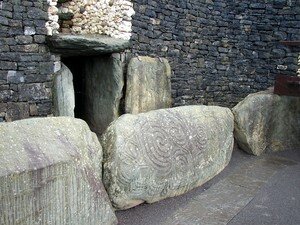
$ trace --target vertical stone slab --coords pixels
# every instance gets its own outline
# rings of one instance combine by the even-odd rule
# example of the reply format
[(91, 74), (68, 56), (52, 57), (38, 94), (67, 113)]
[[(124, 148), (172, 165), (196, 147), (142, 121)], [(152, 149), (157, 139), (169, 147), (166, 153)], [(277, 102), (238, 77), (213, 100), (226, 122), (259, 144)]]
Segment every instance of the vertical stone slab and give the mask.
[(107, 195), (102, 183), (102, 149), (97, 138), (84, 121), (68, 117), (58, 117), (56, 118), (39, 118), (23, 120), (10, 123), (1, 123), (0, 129), (0, 224), (12, 225), (19, 224), (26, 225), (37, 224), (41, 225), (54, 224), (64, 224), (105, 225), (116, 224), (117, 222)]
[(93, 57), (86, 60), (85, 67), (86, 81), (85, 114), (85, 118), (89, 125), (92, 130), (98, 134), (103, 133), (109, 124), (109, 123), (118, 118), (119, 114), (120, 100), (122, 96), (122, 92), (124, 84), (124, 78), (123, 74), (122, 63), (120, 59), (119, 54), (111, 54), (113, 55), (105, 56)]
[(75, 100), (75, 96), (73, 82), (73, 76), (70, 70), (63, 63), (61, 69), (58, 73), (57, 71), (54, 81), (54, 105), (55, 115), (58, 116), (67, 116), (74, 117)]
[(132, 58), (128, 66), (125, 109), (126, 113), (139, 114), (137, 113), (146, 112), (152, 110), (171, 107), (172, 102), (171, 95), (171, 69), (167, 59), (162, 59), (146, 57), (140, 57), (136, 58)]

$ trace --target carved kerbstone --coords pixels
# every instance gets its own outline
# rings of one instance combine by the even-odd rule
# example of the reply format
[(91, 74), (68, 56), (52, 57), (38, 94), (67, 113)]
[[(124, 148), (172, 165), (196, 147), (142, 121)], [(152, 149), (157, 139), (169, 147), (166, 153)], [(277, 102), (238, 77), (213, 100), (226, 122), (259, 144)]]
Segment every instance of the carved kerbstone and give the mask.
[(230, 110), (226, 108), (211, 106), (187, 106), (169, 109), (162, 109), (136, 115), (127, 114), (122, 116), (117, 120), (111, 124), (101, 139), (104, 153), (104, 174), (103, 181), (110, 198), (115, 208), (120, 209), (124, 209), (132, 207), (144, 202), (151, 203), (166, 198), (182, 194), (204, 183), (223, 170), (230, 160), (233, 147), (233, 116)]
[(91, 132), (85, 121), (69, 118), (61, 117), (57, 118), (30, 119), (9, 123), (1, 123), (0, 129), (0, 224), (12, 225), (17, 224), (37, 224), (41, 225), (52, 224), (70, 224), (99, 225), (116, 224), (116, 219), (101, 180), (102, 176), (102, 150), (96, 135)]

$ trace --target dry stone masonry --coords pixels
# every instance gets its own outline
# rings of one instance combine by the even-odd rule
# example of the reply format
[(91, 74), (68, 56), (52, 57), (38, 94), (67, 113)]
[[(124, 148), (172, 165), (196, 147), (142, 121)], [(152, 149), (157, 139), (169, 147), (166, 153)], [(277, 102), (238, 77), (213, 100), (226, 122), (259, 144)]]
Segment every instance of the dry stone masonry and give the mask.
[(54, 224), (78, 224), (93, 225), (100, 224), (105, 225), (118, 224), (102, 182), (102, 149), (97, 138), (84, 121), (65, 117), (58, 118), (37, 118), (0, 124), (0, 203), (0, 224), (12, 225), (19, 224), (37, 224), (41, 225)]
[(126, 0), (50, 0), (51, 5), (48, 9), (49, 20), (46, 25), (49, 35), (61, 33), (84, 34), (101, 34), (123, 39), (129, 40), (131, 36), (131, 18), (134, 14), (133, 5), (130, 1)]
[[(105, 40), (110, 36), (121, 38), (126, 42), (117, 44), (123, 46), (119, 52), (129, 47), (128, 40), (131, 34), (131, 54), (135, 55), (166, 58), (172, 67), (171, 74), (172, 98), (175, 105), (200, 104), (228, 106), (233, 107), (247, 95), (273, 86), (275, 75), (280, 74), (295, 76), (298, 68), (299, 47), (285, 45), (281, 41), (300, 41), (299, 15), (300, 11), (298, 0), (273, 0), (264, 2), (257, 0), (250, 1), (200, 0), (162, 1), (152, 0), (98, 0), (26, 0), (0, 0), (0, 121), (10, 121), (29, 117), (53, 115), (53, 102), (52, 98), (54, 73), (60, 70), (62, 52), (72, 56), (78, 52), (82, 55), (92, 54), (97, 56), (104, 48), (107, 54), (107, 41), (98, 41), (90, 33), (106, 35)], [(57, 37), (63, 33), (69, 33), (60, 40), (56, 39), (48, 46), (59, 44), (59, 51), (54, 47), (49, 50), (45, 36)], [(89, 42), (88, 46), (81, 44), (78, 51), (77, 44)], [(117, 43), (113, 39), (113, 46)]]
[(0, 9), (0, 121), (9, 121), (26, 118), (34, 116), (44, 116), (51, 115), (53, 106), (52, 99), (52, 88), (53, 74), (60, 69), (60, 57), (54, 54), (50, 53), (45, 40), (47, 33), (45, 24), (48, 19), (47, 10), (49, 6), (47, 1), (42, 1), (0, 0)]
[(111, 124), (101, 138), (104, 154), (104, 174), (103, 181), (107, 190), (114, 207), (118, 209), (124, 209), (132, 207), (145, 202), (151, 203), (169, 197), (180, 195), (204, 183), (223, 170), (230, 160), (233, 147), (233, 116), (230, 109), (213, 106), (186, 106), (169, 109), (161, 109), (135, 115), (125, 114)]
[(281, 44), (280, 41), (300, 41), (300, 6), (298, 0), (277, 0), (263, 1), (257, 0), (247, 1), (239, 0), (235, 1), (219, 0), (187, 0), (175, 1), (163, 0), (159, 1), (153, 0), (133, 0), (134, 8), (136, 13), (133, 19), (132, 52), (139, 55), (158, 56), (167, 58), (172, 68), (172, 96), (175, 101), (175, 105), (196, 104), (211, 104), (232, 107), (249, 94), (262, 90), (274, 85), (274, 77), (278, 74), (283, 74), (295, 76), (298, 68), (297, 64), (299, 52), (299, 47), (291, 47)]

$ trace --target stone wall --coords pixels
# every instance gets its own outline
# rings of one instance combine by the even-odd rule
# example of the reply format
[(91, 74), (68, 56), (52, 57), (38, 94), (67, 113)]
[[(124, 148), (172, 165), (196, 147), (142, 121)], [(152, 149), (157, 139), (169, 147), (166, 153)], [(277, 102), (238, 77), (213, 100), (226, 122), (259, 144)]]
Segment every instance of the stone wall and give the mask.
[(47, 10), (48, 6), (47, 1), (38, 0), (29, 0), (25, 1), (21, 0), (1, 0), (0, 3), (0, 121), (8, 121), (35, 116), (46, 116), (52, 114), (52, 98), (51, 94), (52, 82), (52, 74), (60, 69), (60, 58), (51, 54), (46, 45), (45, 40), (47, 32), (45, 24), (48, 19)]
[[(160, 0), (123, 0), (107, 1), (79, 0), (86, 4), (90, 4), (75, 10), (81, 19), (86, 15), (93, 20), (93, 7), (96, 2), (106, 3), (111, 10), (117, 7), (130, 6), (122, 12), (125, 19), (134, 12), (130, 9), (132, 3), (136, 14), (132, 21), (133, 26), (132, 45), (131, 54), (166, 57), (171, 64), (172, 72), (172, 93), (175, 105), (200, 104), (212, 104), (224, 106), (233, 106), (249, 93), (256, 92), (273, 85), (275, 74), (296, 75), (299, 47), (291, 47), (281, 44), (281, 40), (300, 40), (300, 10), (296, 0), (275, 0), (263, 2), (256, 0), (249, 2), (242, 1), (208, 0), (181, 0), (175, 1)], [(0, 121), (8, 121), (35, 116), (44, 116), (51, 115), (53, 110), (52, 95), (53, 74), (60, 69), (60, 57), (50, 52), (46, 44), (45, 36), (58, 32), (59, 26), (58, 14), (62, 12), (67, 4), (74, 5), (78, 0), (0, 0)], [(121, 24), (114, 24), (115, 30), (119, 32), (118, 28), (123, 29)], [(130, 33), (122, 37), (129, 39)], [(89, 26), (97, 25), (94, 20)], [(102, 34), (113, 35), (104, 31)], [(76, 21), (71, 21), (74, 26)], [(127, 16), (125, 12), (130, 12)]]
[(300, 10), (296, 0), (276, 0), (263, 2), (258, 0), (250, 1), (200, 0), (189, 0), (173, 1), (163, 0), (159, 1), (149, 0), (133, 0), (136, 14), (133, 19), (133, 32), (132, 41), (134, 54), (167, 57), (173, 70), (172, 83), (174, 105), (199, 104), (212, 104), (224, 106), (233, 106), (243, 98), (250, 93), (265, 89), (273, 85), (275, 74), (296, 75), (299, 48), (285, 46), (278, 42), (284, 40), (300, 40)]

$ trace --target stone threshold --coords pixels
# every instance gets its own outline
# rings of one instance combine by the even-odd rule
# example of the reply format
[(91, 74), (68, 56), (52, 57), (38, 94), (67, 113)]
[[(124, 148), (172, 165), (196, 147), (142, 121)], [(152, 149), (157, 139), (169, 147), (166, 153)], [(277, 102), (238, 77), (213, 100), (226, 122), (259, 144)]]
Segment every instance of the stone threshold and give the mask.
[(47, 37), (47, 43), (52, 53), (57, 53), (64, 57), (73, 56), (87, 56), (109, 54), (114, 53), (121, 52), (129, 48), (130, 44), (129, 40), (118, 39), (103, 35), (90, 34), (86, 35), (59, 34), (57, 35)]

